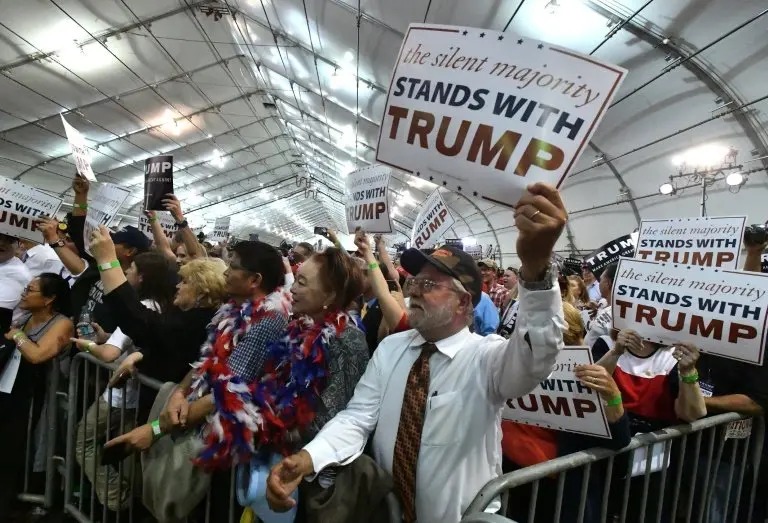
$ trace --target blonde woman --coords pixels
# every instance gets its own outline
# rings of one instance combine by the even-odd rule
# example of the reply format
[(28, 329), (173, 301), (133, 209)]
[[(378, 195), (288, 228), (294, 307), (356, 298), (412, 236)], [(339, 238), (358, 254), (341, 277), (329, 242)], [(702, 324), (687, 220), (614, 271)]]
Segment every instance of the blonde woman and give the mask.
[(586, 285), (581, 277), (577, 275), (568, 276), (568, 283), (570, 290), (570, 294), (573, 300), (573, 304), (577, 309), (582, 310), (590, 301)]
[[(119, 386), (138, 370), (148, 376), (163, 382), (179, 382), (184, 378), (193, 362), (197, 361), (200, 348), (206, 338), (206, 327), (219, 307), (224, 302), (226, 265), (217, 259), (195, 259), (184, 265), (179, 272), (180, 279), (172, 308), (157, 313), (144, 307), (122, 271), (117, 269), (114, 245), (106, 228), (102, 227), (93, 233), (91, 240), (91, 250), (100, 268), (104, 291), (104, 303), (110, 308), (121, 330), (142, 350), (132, 354), (121, 363), (110, 383), (111, 386)], [(145, 423), (156, 393), (148, 387), (142, 387), (139, 398), (138, 419), (140, 424)]]

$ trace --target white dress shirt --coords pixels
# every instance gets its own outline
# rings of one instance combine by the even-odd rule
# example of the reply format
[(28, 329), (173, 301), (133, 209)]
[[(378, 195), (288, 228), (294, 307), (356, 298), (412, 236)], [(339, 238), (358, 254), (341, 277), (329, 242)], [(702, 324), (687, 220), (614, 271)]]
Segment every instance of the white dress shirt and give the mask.
[(61, 274), (64, 266), (53, 248), (47, 245), (40, 244), (34, 246), (26, 251), (26, 256), (24, 260), (24, 264), (29, 270), (33, 278), (38, 276), (43, 273), (48, 273)]
[(26, 285), (31, 281), (32, 277), (27, 267), (17, 257), (12, 257), (7, 261), (0, 264), (0, 308), (10, 309), (14, 309), (20, 300), (22, 292)]
[[(416, 515), (419, 523), (458, 523), (465, 509), (484, 485), (501, 474), (501, 409), (506, 399), (520, 397), (530, 392), (548, 375), (563, 344), (562, 334), (565, 325), (559, 288), (555, 285), (550, 291), (529, 291), (521, 287), (516, 330), (509, 340), (496, 335), (482, 337), (465, 329), (436, 343), (438, 350), (430, 359), (430, 385), (417, 468), (416, 497)], [(392, 471), (394, 451), (407, 377), (425, 339), (416, 331), (412, 330), (386, 337), (377, 348), (347, 407), (325, 426), (314, 440), (305, 447), (312, 459), (315, 473), (330, 465), (349, 463), (361, 454), (371, 432), (376, 429), (373, 444), (376, 462), (388, 472)]]
[(599, 302), (602, 297), (601, 292), (599, 286), (599, 281), (596, 280), (591, 284), (587, 288), (587, 290), (590, 301)]

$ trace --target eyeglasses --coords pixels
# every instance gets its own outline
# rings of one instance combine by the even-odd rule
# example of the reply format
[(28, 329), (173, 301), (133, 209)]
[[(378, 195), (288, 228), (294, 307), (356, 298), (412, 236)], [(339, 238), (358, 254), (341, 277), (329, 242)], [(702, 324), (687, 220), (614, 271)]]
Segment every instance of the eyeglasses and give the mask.
[(36, 289), (29, 287), (31, 286), (27, 286), (23, 288), (22, 294), (25, 294), (37, 292), (42, 292), (38, 289)]
[(455, 291), (455, 289), (451, 286), (446, 285), (424, 278), (417, 278), (411, 277), (406, 279), (403, 289), (406, 294), (411, 294), (417, 291), (420, 293), (427, 293), (437, 288), (442, 288)]

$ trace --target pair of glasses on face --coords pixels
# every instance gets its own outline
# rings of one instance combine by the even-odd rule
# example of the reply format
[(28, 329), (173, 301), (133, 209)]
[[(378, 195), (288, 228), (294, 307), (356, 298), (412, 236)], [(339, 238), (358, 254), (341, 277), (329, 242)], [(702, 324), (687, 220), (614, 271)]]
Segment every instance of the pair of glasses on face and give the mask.
[(30, 286), (26, 286), (22, 291), (22, 294), (27, 295), (25, 294), (40, 292), (40, 290), (38, 289), (31, 288)]
[(411, 277), (406, 279), (403, 289), (406, 294), (412, 294), (415, 292), (424, 293), (428, 293), (437, 288), (443, 288), (449, 290), (454, 290), (453, 286), (444, 285), (429, 279)]

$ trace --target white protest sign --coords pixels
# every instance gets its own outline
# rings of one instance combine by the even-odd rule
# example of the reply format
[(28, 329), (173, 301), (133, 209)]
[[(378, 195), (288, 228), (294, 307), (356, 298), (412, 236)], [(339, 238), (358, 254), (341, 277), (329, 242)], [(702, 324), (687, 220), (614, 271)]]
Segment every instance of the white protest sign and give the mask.
[(11, 179), (0, 177), (0, 233), (17, 238), (43, 243), (44, 239), (41, 232), (36, 228), (35, 219), (44, 216), (55, 216), (61, 206), (62, 200), (53, 196), (48, 195), (33, 187)]
[(622, 82), (626, 70), (557, 46), (503, 32), (475, 28), (411, 23), (402, 44), (392, 76), (380, 131), (376, 160), (443, 185), (449, 190), (467, 192), (492, 202), (509, 206), (516, 204), (530, 183), (545, 182), (559, 186), (577, 160)]
[(593, 363), (590, 349), (586, 347), (565, 347), (559, 354), (551, 374), (535, 389), (525, 397), (508, 400), (502, 412), (502, 418), (516, 422), (568, 432), (606, 438), (612, 438), (605, 413), (603, 403), (599, 395), (575, 377), (574, 370), (576, 365), (589, 365)]
[(90, 236), (100, 225), (109, 226), (117, 213), (129, 195), (129, 190), (110, 183), (101, 183), (96, 190), (89, 198), (88, 207), (84, 228), (84, 236), (86, 252), (90, 255), (92, 255), (89, 248)]
[(411, 243), (414, 248), (421, 249), (426, 249), (434, 246), (451, 227), (455, 221), (448, 209), (441, 196), (439, 190), (435, 190), (422, 205), (422, 207), (414, 223), (412, 232)]
[(222, 242), (227, 240), (229, 232), (231, 217), (220, 217), (215, 220), (214, 226), (214, 230), (208, 238), (208, 240), (215, 242)]
[(376, 233), (392, 233), (392, 228), (389, 208), (388, 187), (392, 172), (391, 168), (386, 166), (371, 166), (353, 172), (347, 175), (346, 186), (347, 192), (346, 215), (347, 227), (350, 234), (354, 233), (357, 227), (361, 227), (365, 232)]
[(62, 115), (61, 116), (65, 131), (76, 166), (78, 173), (89, 181), (93, 182), (97, 181), (91, 167), (91, 162), (89, 149), (87, 143), (81, 133), (69, 124)]
[[(170, 240), (174, 237), (178, 229), (178, 227), (175, 220), (169, 212), (155, 212), (155, 214), (165, 236)], [(139, 218), (138, 227), (141, 232), (150, 240), (154, 240), (154, 238), (149, 220), (146, 215), (142, 214)]]
[(761, 271), (764, 273), (768, 273), (768, 254), (761, 254)]
[(11, 394), (19, 370), (21, 359), (21, 353), (19, 349), (15, 349), (11, 357), (0, 374), (0, 393)]
[(643, 260), (688, 265), (715, 267), (722, 269), (737, 269), (739, 260), (746, 216), (738, 217), (703, 217), (662, 220), (642, 220), (635, 258)]
[(756, 273), (657, 263), (622, 257), (619, 263), (612, 296), (613, 327), (617, 329), (632, 329), (648, 340), (669, 345), (679, 342), (690, 342), (702, 351), (753, 364), (762, 365), (766, 330), (766, 318), (768, 310), (768, 275)]

